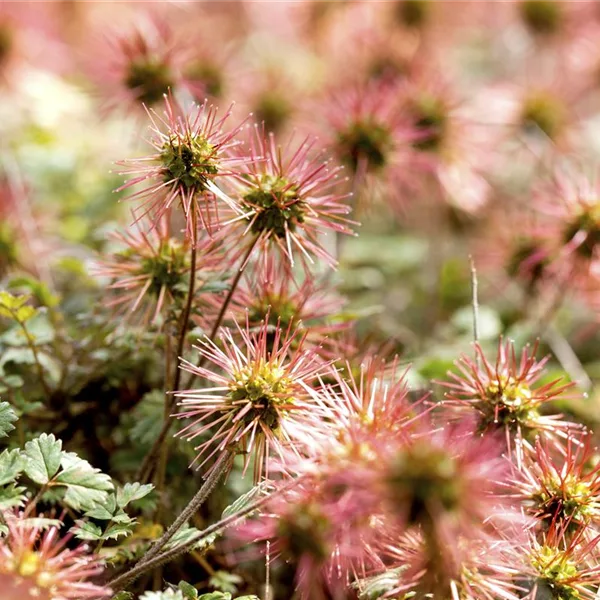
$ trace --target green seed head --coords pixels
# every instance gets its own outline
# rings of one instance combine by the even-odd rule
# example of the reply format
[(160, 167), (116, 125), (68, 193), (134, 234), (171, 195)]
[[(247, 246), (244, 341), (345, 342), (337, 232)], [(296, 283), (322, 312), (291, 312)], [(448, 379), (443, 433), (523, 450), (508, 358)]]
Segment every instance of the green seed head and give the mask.
[(270, 90), (266, 89), (260, 96), (257, 101), (253, 111), (258, 123), (264, 123), (266, 131), (278, 132), (288, 120), (291, 114), (292, 110), (290, 103), (284, 95), (276, 90)]
[(460, 505), (461, 491), (458, 466), (455, 459), (442, 449), (433, 447), (425, 443), (418, 443), (408, 451), (401, 452), (392, 465), (388, 480), (388, 484), (393, 498), (397, 498), (401, 507), (406, 506), (406, 500), (410, 498), (410, 506), (408, 517), (408, 524), (422, 524), (431, 518), (429, 507), (438, 506), (448, 511), (452, 511)]
[(555, 0), (523, 0), (520, 5), (521, 18), (532, 33), (536, 34), (545, 35), (553, 34), (559, 31), (563, 15), (561, 3)]
[[(523, 273), (521, 268), (524, 262), (529, 260), (533, 256), (540, 253), (540, 248), (534, 240), (523, 239), (518, 242), (516, 247), (510, 257), (506, 266), (507, 273), (512, 277), (522, 277)], [(543, 278), (550, 260), (544, 256), (532, 264), (528, 270), (528, 283), (533, 286)]]
[(203, 136), (181, 138), (173, 135), (170, 141), (164, 144), (161, 154), (161, 161), (163, 166), (165, 182), (177, 182), (189, 191), (204, 191), (210, 177), (218, 173), (217, 159), (215, 149)]
[(297, 186), (291, 184), (284, 178), (264, 173), (252, 190), (243, 197), (245, 208), (254, 212), (248, 219), (252, 221), (251, 231), (256, 234), (268, 232), (280, 238), (285, 238), (287, 231), (294, 232), (298, 224), (304, 223), (306, 204), (299, 199)]
[(173, 76), (168, 65), (158, 61), (148, 58), (145, 58), (132, 62), (129, 66), (125, 80), (125, 84), (128, 88), (136, 93), (138, 100), (149, 106), (153, 105), (162, 100), (163, 96), (173, 87), (174, 83)]
[(222, 71), (217, 64), (202, 60), (197, 60), (190, 65), (186, 72), (186, 78), (192, 81), (198, 82), (203, 85), (207, 95), (217, 98), (223, 94), (224, 84)]
[(526, 133), (535, 134), (541, 131), (546, 136), (552, 140), (556, 139), (562, 130), (565, 120), (565, 108), (557, 99), (549, 95), (542, 93), (536, 93), (527, 98), (522, 109), (521, 118), (521, 126)]
[(430, 12), (431, 4), (430, 0), (400, 0), (397, 4), (396, 12), (399, 22), (404, 26), (417, 28), (422, 27), (426, 22)]
[(286, 540), (286, 549), (292, 559), (298, 559), (303, 556), (309, 555), (319, 563), (324, 561), (330, 556), (330, 551), (324, 537), (329, 527), (329, 523), (326, 517), (322, 515), (316, 506), (308, 505), (300, 505), (294, 513), (280, 519), (277, 526), (277, 537)]
[(387, 164), (392, 145), (391, 135), (388, 129), (382, 124), (365, 121), (356, 121), (347, 130), (338, 134), (338, 145), (341, 161), (355, 173), (359, 165), (366, 159), (368, 170), (375, 171), (382, 169)]
[(441, 149), (447, 129), (448, 119), (446, 109), (442, 100), (433, 96), (426, 95), (417, 99), (414, 103), (412, 109), (414, 115), (416, 128), (423, 134), (412, 145), (417, 149), (423, 151), (435, 152)]
[(576, 528), (581, 521), (590, 515), (592, 508), (590, 504), (593, 499), (589, 483), (580, 480), (573, 475), (561, 480), (553, 476), (544, 480), (542, 488), (536, 493), (531, 498), (538, 513), (543, 514), (548, 525), (557, 519), (563, 522), (569, 522)]
[(514, 430), (520, 428), (527, 427), (527, 423), (535, 422), (539, 417), (539, 413), (532, 398), (531, 390), (526, 383), (518, 381), (511, 377), (500, 376), (495, 381), (491, 381), (487, 386), (485, 399), (483, 398), (479, 409), (483, 412), (482, 426), (487, 427), (491, 425), (502, 426), (507, 426)]
[(4, 23), (0, 23), (0, 67), (6, 62), (10, 54), (13, 44), (13, 38), (11, 30), (8, 24)]
[(577, 247), (576, 251), (579, 256), (585, 259), (589, 259), (593, 258), (597, 249), (600, 248), (600, 200), (597, 203), (591, 206), (586, 210), (581, 212), (573, 222), (565, 229), (564, 239), (566, 243), (570, 242), (579, 232), (584, 232), (586, 235), (582, 243)]
[(142, 259), (140, 271), (144, 274), (151, 276), (151, 284), (147, 292), (157, 297), (165, 287), (174, 298), (185, 296), (187, 278), (189, 270), (189, 260), (188, 253), (185, 248), (180, 242), (174, 240), (170, 240), (162, 244), (159, 252), (155, 255)]
[(568, 583), (578, 577), (578, 570), (575, 562), (568, 557), (566, 552), (554, 547), (543, 545), (535, 554), (531, 556), (531, 564), (539, 574), (537, 580), (539, 597), (546, 597), (542, 590), (549, 591), (548, 597), (559, 600), (581, 600), (580, 592)]
[(246, 424), (258, 419), (270, 429), (274, 430), (278, 429), (279, 419), (277, 409), (293, 403), (292, 382), (285, 369), (271, 362), (262, 361), (259, 365), (249, 365), (235, 374), (234, 381), (230, 384), (229, 399), (232, 404), (243, 406), (250, 401), (252, 409), (245, 414), (243, 419)]

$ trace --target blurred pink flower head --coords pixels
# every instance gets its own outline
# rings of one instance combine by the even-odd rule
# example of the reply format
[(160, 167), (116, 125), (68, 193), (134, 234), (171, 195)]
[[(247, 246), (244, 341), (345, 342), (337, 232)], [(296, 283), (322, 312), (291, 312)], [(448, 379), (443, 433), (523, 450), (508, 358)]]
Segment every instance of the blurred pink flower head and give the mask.
[(8, 528), (8, 533), (0, 539), (0, 584), (2, 584), (2, 598), (8, 600), (31, 600), (40, 598), (46, 600), (106, 600), (112, 595), (110, 589), (92, 583), (89, 581), (103, 572), (103, 565), (98, 556), (89, 554), (86, 546), (67, 547), (72, 537), (71, 535), (60, 537), (59, 532), (60, 522), (39, 517), (26, 519), (22, 513), (16, 514), (5, 512), (2, 517)]
[[(98, 262), (95, 269), (96, 274), (111, 279), (108, 288), (112, 292), (106, 306), (119, 310), (139, 323), (157, 323), (159, 318), (166, 319), (168, 310), (185, 299), (189, 283), (191, 265), (190, 260), (189, 243), (171, 236), (167, 223), (163, 220), (148, 232), (143, 232), (141, 222), (136, 228), (120, 233), (115, 233), (112, 237), (122, 248)], [(209, 238), (197, 242), (200, 261), (194, 275), (200, 284), (202, 278), (222, 265), (222, 259)]]
[(468, 421), (455, 425), (436, 426), (432, 421), (421, 419), (417, 424), (418, 431), (401, 443), (381, 462), (377, 474), (386, 503), (391, 522), (396, 522), (403, 529), (419, 528), (432, 551), (451, 558), (459, 539), (473, 540), (497, 537), (496, 533), (520, 518), (500, 494), (499, 483), (507, 476), (510, 464), (502, 454), (502, 446), (495, 436), (479, 436)]
[(367, 193), (371, 196), (384, 196), (389, 195), (400, 200), (406, 200), (406, 192), (414, 182), (414, 174), (406, 171), (412, 144), (420, 138), (420, 134), (410, 123), (400, 108), (401, 88), (394, 84), (380, 83), (372, 83), (358, 88), (354, 87), (333, 97), (326, 107), (326, 113), (329, 120), (331, 132), (331, 146), (340, 163), (346, 167), (355, 180), (353, 185), (357, 195), (355, 202), (360, 202)]
[[(246, 271), (245, 276), (233, 295), (229, 311), (234, 322), (243, 325), (247, 318), (251, 328), (262, 327), (266, 319), (272, 330), (271, 337), (275, 336), (275, 330), (278, 325), (284, 330), (297, 327), (306, 333), (304, 345), (321, 346), (326, 353), (333, 342), (332, 337), (351, 326), (350, 319), (344, 320), (341, 315), (345, 302), (344, 298), (335, 293), (330, 284), (308, 273), (300, 284), (295, 282), (288, 268), (277, 257), (269, 256), (266, 260), (253, 263)], [(221, 307), (222, 299), (215, 297), (213, 309), (208, 317), (214, 317)]]
[[(104, 111), (126, 108), (130, 110), (142, 110), (143, 106), (149, 107), (161, 103), (163, 96), (171, 91), (176, 92), (182, 82), (181, 70), (181, 54), (173, 30), (159, 17), (145, 15), (130, 32), (114, 33), (105, 41), (103, 47), (90, 47), (90, 74), (98, 82), (99, 92), (104, 99), (103, 107)], [(100, 55), (103, 60), (97, 60)]]
[(271, 561), (280, 558), (296, 565), (296, 586), (303, 600), (323, 600), (330, 597), (337, 597), (344, 593), (353, 577), (358, 573), (364, 574), (366, 569), (372, 564), (371, 547), (376, 530), (370, 525), (373, 517), (370, 511), (373, 503), (364, 500), (369, 497), (364, 492), (317, 475), (316, 477), (302, 477), (294, 488), (269, 502), (264, 514), (241, 525), (235, 533), (236, 537), (247, 542), (255, 542), (267, 540), (271, 542)]

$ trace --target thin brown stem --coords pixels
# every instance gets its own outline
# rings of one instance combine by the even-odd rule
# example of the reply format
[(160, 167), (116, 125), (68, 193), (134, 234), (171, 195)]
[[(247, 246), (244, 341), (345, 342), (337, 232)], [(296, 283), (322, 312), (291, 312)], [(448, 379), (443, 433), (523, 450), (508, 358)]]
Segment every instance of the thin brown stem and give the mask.
[(34, 341), (24, 323), (17, 321), (24, 333), (28, 346), (32, 352), (38, 375), (39, 381), (48, 400), (52, 397), (52, 392), (47, 382), (44, 374), (43, 367), (40, 361)]
[[(243, 273), (250, 257), (259, 239), (257, 235), (249, 246), (238, 269), (210, 333), (209, 338), (213, 342), (221, 325), (234, 293), (241, 279)], [(163, 445), (172, 425), (173, 418), (165, 419), (161, 430), (152, 447), (144, 459), (137, 475), (136, 480), (142, 482), (146, 482), (152, 473), (154, 460)], [(176, 397), (174, 393), (178, 391), (181, 381), (182, 369), (178, 368), (176, 372), (172, 395), (169, 406), (169, 414), (171, 414), (176, 405)], [(186, 389), (190, 387), (193, 376), (192, 374), (183, 389)], [(200, 357), (197, 364), (200, 368), (204, 363), (204, 357)], [(178, 350), (178, 357), (182, 353)]]
[[(173, 408), (175, 401), (175, 397), (166, 396), (165, 401), (165, 416), (161, 433), (155, 442), (150, 451), (142, 462), (136, 476), (136, 480), (144, 483), (148, 481), (152, 473), (153, 467), (152, 463), (157, 455), (161, 452), (165, 440), (171, 423), (170, 414)], [(180, 327), (176, 351), (176, 357), (182, 356), (194, 297), (196, 276), (197, 250), (196, 244), (192, 244), (191, 250), (190, 267), (190, 278), (186, 304), (182, 313), (180, 321)], [(178, 390), (181, 377), (180, 369), (176, 369), (173, 385), (174, 391)], [(195, 210), (193, 213), (194, 223), (196, 227), (197, 216)], [(168, 386), (169, 381), (165, 381), (165, 385)], [(167, 365), (171, 364), (169, 359)]]
[(161, 550), (183, 526), (195, 514), (208, 498), (224, 474), (230, 469), (235, 453), (229, 449), (221, 455), (213, 467), (211, 472), (200, 489), (168, 529), (155, 543), (137, 564), (144, 564), (160, 553)]
[(299, 483), (300, 479), (297, 479), (288, 483), (269, 495), (263, 497), (238, 512), (223, 519), (205, 529), (192, 538), (186, 543), (164, 552), (147, 561), (143, 564), (138, 563), (131, 569), (127, 572), (115, 578), (108, 583), (108, 586), (116, 593), (124, 589), (145, 573), (151, 570), (174, 560), (183, 554), (191, 550), (200, 540), (209, 536), (215, 533), (219, 533), (227, 527), (235, 523), (264, 505), (277, 495), (281, 494)]
[(35, 496), (29, 503), (25, 509), (23, 514), (24, 518), (28, 517), (34, 509), (41, 498), (48, 488), (48, 484), (44, 484), (40, 489)]

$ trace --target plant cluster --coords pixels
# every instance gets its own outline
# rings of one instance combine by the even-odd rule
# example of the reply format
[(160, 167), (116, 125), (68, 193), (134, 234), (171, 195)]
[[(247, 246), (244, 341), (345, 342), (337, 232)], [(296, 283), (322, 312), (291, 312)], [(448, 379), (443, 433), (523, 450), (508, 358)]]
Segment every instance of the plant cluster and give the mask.
[(241, 2), (4, 3), (0, 11), (0, 595), (5, 600), (377, 600), (596, 600), (600, 595), (600, 464), (599, 435), (600, 185), (597, 180), (600, 10), (594, 1), (441, 2), (436, 0)]

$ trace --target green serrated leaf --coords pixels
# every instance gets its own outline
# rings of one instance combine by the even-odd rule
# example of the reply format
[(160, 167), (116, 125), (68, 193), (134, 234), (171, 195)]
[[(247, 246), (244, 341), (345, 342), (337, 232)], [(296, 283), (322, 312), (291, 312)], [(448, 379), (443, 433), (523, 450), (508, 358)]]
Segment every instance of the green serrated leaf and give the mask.
[(141, 597), (140, 595), (139, 600), (186, 600), (181, 591), (172, 589), (168, 589), (162, 592), (145, 592)]
[(114, 523), (109, 526), (103, 535), (103, 539), (117, 539), (120, 537), (126, 537), (132, 534), (133, 527), (133, 520), (132, 524)]
[(11, 278), (7, 286), (12, 289), (19, 288), (26, 288), (40, 304), (50, 307), (56, 306), (59, 300), (50, 290), (46, 284), (30, 276), (24, 275), (21, 275)]
[(247, 492), (238, 498), (231, 504), (225, 508), (222, 514), (223, 519), (233, 515), (245, 509), (257, 500), (258, 500), (265, 490), (267, 486), (260, 484), (255, 486)]
[(53, 434), (43, 434), (37, 438), (25, 444), (25, 455), (27, 459), (27, 463), (25, 469), (26, 474), (36, 483), (41, 484), (46, 484), (55, 476), (59, 469), (61, 464), (62, 442), (56, 439)]
[(132, 483), (126, 483), (122, 488), (118, 488), (116, 499), (117, 505), (121, 508), (123, 508), (131, 502), (141, 499), (148, 495), (155, 487), (151, 484), (145, 484), (143, 485), (137, 482)]
[[(190, 527), (188, 526), (181, 529), (174, 535), (165, 546), (165, 549), (172, 549), (189, 542), (199, 534), (199, 530), (194, 527)], [(198, 539), (197, 543), (190, 549), (203, 549), (213, 544), (219, 535), (217, 532), (206, 537)]]
[(0, 511), (22, 506), (26, 499), (25, 493), (26, 489), (24, 486), (19, 486), (15, 483), (14, 483), (7, 486), (0, 488)]
[(186, 599), (187, 600), (197, 600), (198, 596), (198, 592), (195, 587), (188, 583), (184, 581), (179, 581), (178, 588)]
[(12, 347), (5, 350), (4, 351), (0, 360), (0, 368), (12, 362), (18, 365), (25, 364), (29, 364), (31, 365), (35, 364), (35, 357), (31, 349), (26, 347)]
[(232, 597), (230, 593), (224, 592), (216, 591), (205, 594), (201, 595), (198, 600), (231, 600)]
[(26, 462), (19, 449), (10, 450), (6, 449), (0, 455), (0, 485), (5, 485), (14, 481), (23, 470), (24, 470)]
[(108, 492), (113, 491), (114, 487), (109, 476), (92, 467), (88, 462), (71, 453), (63, 452), (61, 462), (63, 469), (54, 480), (54, 485), (63, 485), (67, 487), (64, 502), (76, 510), (92, 510), (96, 504), (107, 502)]
[(230, 573), (228, 571), (218, 570), (209, 578), (209, 585), (218, 590), (224, 592), (228, 592), (232, 594), (236, 593), (238, 585), (243, 582), (243, 578), (236, 574)]
[(74, 534), (76, 538), (87, 541), (100, 541), (103, 537), (103, 533), (101, 528), (93, 523), (92, 522), (76, 521), (76, 526), (71, 529)]
[[(0, 402), (0, 438), (7, 436), (9, 432), (15, 429), (13, 423), (17, 421), (17, 416), (9, 403), (5, 402)], [(2, 476), (2, 472), (0, 469), (0, 477)]]
[(0, 291), (0, 316), (15, 320), (20, 323), (23, 323), (35, 315), (37, 311), (35, 308), (26, 304), (30, 297), (25, 295), (15, 296), (5, 291)]
[(107, 497), (105, 502), (94, 505), (92, 508), (86, 511), (85, 516), (96, 519), (101, 520), (112, 520), (114, 517), (114, 513), (116, 509), (116, 502), (114, 494), (112, 494)]

